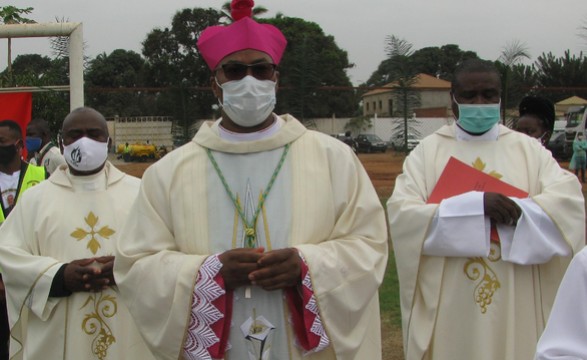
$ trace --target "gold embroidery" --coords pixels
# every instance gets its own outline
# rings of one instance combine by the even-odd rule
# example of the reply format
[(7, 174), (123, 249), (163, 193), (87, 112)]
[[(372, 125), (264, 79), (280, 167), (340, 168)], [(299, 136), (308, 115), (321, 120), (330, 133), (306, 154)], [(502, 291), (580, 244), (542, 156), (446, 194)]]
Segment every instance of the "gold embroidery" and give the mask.
[(98, 224), (99, 218), (92, 213), (94, 212), (90, 212), (84, 219), (86, 223), (90, 228), (90, 232), (80, 228), (78, 228), (69, 235), (80, 241), (86, 238), (89, 234), (90, 238), (87, 247), (95, 255), (101, 246), (99, 241), (96, 237), (96, 235), (104, 239), (108, 239), (116, 232), (107, 226), (107, 225), (100, 228), (99, 230), (95, 231), (94, 227)]
[(92, 353), (97, 356), (98, 359), (106, 359), (108, 349), (116, 340), (111, 329), (106, 323), (105, 318), (112, 318), (117, 312), (117, 304), (116, 299), (114, 296), (101, 293), (95, 293), (90, 295), (84, 304), (81, 308), (82, 309), (92, 303), (94, 312), (86, 315), (82, 323), (82, 330), (89, 335), (96, 335), (92, 342)]
[[(475, 302), (481, 307), (481, 312), (486, 314), (487, 308), (491, 303), (493, 295), (501, 286), (496, 274), (487, 263), (484, 258), (478, 257), (473, 258), (469, 258), (464, 267), (464, 271), (467, 277), (472, 280), (478, 282), (475, 288), (474, 297)], [(487, 260), (494, 262), (501, 260), (500, 251), (500, 245), (492, 242), (490, 246), (490, 254)]]
[[(500, 282), (496, 274), (491, 268), (484, 258), (478, 257), (468, 259), (464, 266), (464, 272), (469, 279), (478, 282), (475, 288), (474, 295), (474, 300), (480, 307), (483, 314), (487, 312), (487, 308), (492, 302), (492, 298), (495, 293), (501, 286)], [(498, 262), (501, 258), (501, 245), (492, 241), (490, 244), (490, 253), (487, 259), (492, 262)], [(471, 166), (480, 171), (484, 171), (486, 164), (478, 156)], [(502, 178), (502, 175), (495, 171), (490, 171), (489, 175), (498, 179)]]
[[(472, 163), (472, 167), (480, 171), (482, 171), (485, 169), (486, 165), (478, 156), (477, 159)], [(492, 171), (487, 174), (498, 179), (501, 179), (503, 175), (502, 175), (495, 171)]]

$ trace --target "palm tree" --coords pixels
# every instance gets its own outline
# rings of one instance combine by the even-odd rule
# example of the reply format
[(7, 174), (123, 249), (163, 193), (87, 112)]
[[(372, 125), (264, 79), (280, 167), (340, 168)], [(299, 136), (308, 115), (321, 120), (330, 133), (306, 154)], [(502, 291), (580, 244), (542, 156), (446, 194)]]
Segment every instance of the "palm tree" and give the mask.
[(504, 113), (503, 119), (504, 125), (506, 121), (505, 117), (505, 113), (508, 107), (508, 95), (510, 75), (511, 70), (513, 66), (521, 62), (523, 58), (529, 59), (530, 57), (527, 46), (523, 43), (517, 40), (513, 40), (515, 41), (510, 42), (503, 48), (500, 56), (498, 60), (504, 65), (505, 69), (503, 76), (503, 90), (504, 94), (503, 99), (503, 106), (502, 106)]
[(584, 40), (586, 40), (585, 41), (587, 45), (587, 18), (586, 16), (583, 20), (582, 24), (579, 27), (579, 32), (578, 36)]
[[(8, 6), (0, 7), (0, 19), (3, 24), (19, 24), (36, 23), (35, 21), (21, 16), (21, 14), (30, 14), (34, 9), (31, 7), (21, 9), (14, 6)], [(8, 38), (8, 55), (7, 68), (9, 75), (12, 69), (11, 52), (11, 38)]]
[[(223, 15), (222, 20), (223, 23), (232, 23), (233, 21), (231, 14), (231, 2), (229, 1), (223, 4), (221, 8), (221, 11)], [(262, 6), (257, 6), (252, 9), (252, 17), (255, 18), (259, 17), (267, 13), (268, 9)]]
[(420, 93), (413, 88), (418, 79), (418, 75), (412, 64), (411, 58), (413, 53), (412, 48), (412, 44), (403, 39), (400, 39), (394, 35), (386, 37), (386, 51), (390, 64), (390, 71), (387, 81), (393, 81), (393, 95), (394, 101), (398, 104), (396, 112), (403, 117), (403, 126), (399, 125), (397, 127), (400, 133), (403, 133), (404, 141), (404, 151), (408, 152), (408, 134), (416, 131), (410, 125), (409, 120), (414, 121), (413, 112), (420, 104)]

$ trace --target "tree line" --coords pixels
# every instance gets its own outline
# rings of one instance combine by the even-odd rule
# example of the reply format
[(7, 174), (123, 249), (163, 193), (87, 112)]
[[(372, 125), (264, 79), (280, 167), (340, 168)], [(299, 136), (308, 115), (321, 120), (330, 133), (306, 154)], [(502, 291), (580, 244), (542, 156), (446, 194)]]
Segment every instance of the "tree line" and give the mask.
[[(100, 54), (85, 63), (85, 104), (100, 110), (107, 117), (118, 116), (171, 115), (184, 129), (199, 119), (212, 118), (219, 115), (217, 103), (209, 88), (213, 76), (196, 48), (197, 38), (206, 27), (231, 22), (226, 3), (222, 9), (202, 8), (182, 9), (174, 15), (169, 27), (152, 29), (146, 36), (140, 53), (122, 49)], [(454, 68), (460, 61), (477, 56), (476, 52), (461, 50), (458, 45), (450, 44), (439, 47), (428, 47), (413, 51), (407, 41), (389, 35), (386, 47), (387, 56), (364, 84), (354, 88), (346, 71), (355, 65), (350, 63), (346, 51), (339, 48), (333, 36), (325, 34), (318, 24), (278, 13), (274, 18), (256, 18), (259, 22), (272, 24), (280, 29), (288, 40), (287, 48), (279, 67), (280, 76), (276, 113), (288, 112), (302, 120), (320, 117), (358, 117), (362, 114), (361, 95), (373, 87), (379, 87), (398, 80), (404, 90), (404, 102), (416, 98), (409, 92), (411, 76), (418, 73), (426, 73), (449, 81)], [(523, 96), (529, 93), (541, 94), (557, 101), (572, 95), (587, 97), (587, 58), (583, 54), (572, 55), (568, 51), (560, 58), (550, 53), (540, 55), (533, 64), (506, 63), (502, 58), (495, 61), (506, 77), (507, 103), (514, 104)], [(64, 85), (68, 84), (68, 60), (63, 51), (63, 39), (52, 39), (53, 57), (36, 54), (19, 55), (13, 61), (9, 60), (10, 67), (0, 73), (0, 87)], [(69, 110), (67, 93), (53, 91), (34, 94), (33, 116), (47, 119), (57, 129)], [(6, 24), (32, 21), (20, 15), (31, 13), (32, 8), (20, 9), (12, 7), (0, 7), (0, 20)], [(267, 9), (257, 7), (254, 16), (261, 16)], [(406, 103), (405, 113), (411, 112)]]

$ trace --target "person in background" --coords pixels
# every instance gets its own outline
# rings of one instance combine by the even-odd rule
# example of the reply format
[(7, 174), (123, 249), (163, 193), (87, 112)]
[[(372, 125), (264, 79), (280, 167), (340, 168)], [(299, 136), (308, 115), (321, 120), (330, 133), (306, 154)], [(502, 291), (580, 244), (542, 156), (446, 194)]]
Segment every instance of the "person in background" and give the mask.
[(110, 142), (106, 120), (100, 113), (90, 108), (77, 108), (64, 119), (62, 129), (62, 148), (67, 165), (59, 166), (48, 180), (27, 191), (0, 229), (0, 262), (7, 291), (7, 302), (11, 333), (10, 353), (12, 358), (76, 360), (81, 359), (154, 359), (138, 333), (128, 311), (119, 298), (112, 270), (114, 260), (113, 251), (116, 242), (128, 240), (120, 237), (120, 229), (138, 192), (140, 180), (122, 173), (106, 160)]
[[(30, 164), (22, 159), (22, 150), (24, 146), (23, 141), (22, 130), (17, 122), (10, 120), (2, 120), (0, 123), (0, 190), (1, 194), (0, 209), (0, 227), (14, 208), (24, 192), (43, 181), (47, 176), (44, 168)], [(9, 329), (9, 324), (7, 315), (5, 290), (2, 275), (0, 275), (0, 359), (8, 359)], [(4, 269), (0, 266), (0, 270), (3, 274)], [(0, 245), (3, 243), (0, 238)]]
[(28, 153), (28, 157), (31, 164), (40, 166), (44, 166), (48, 174), (52, 174), (59, 166), (66, 163), (58, 147), (53, 140), (52, 134), (48, 122), (42, 119), (33, 119), (28, 125), (26, 129), (26, 146)]
[(583, 133), (577, 133), (575, 140), (573, 142), (573, 154), (570, 161), (569, 165), (569, 169), (574, 170), (575, 175), (579, 178), (579, 172), (581, 175), (581, 182), (585, 184), (585, 170), (587, 166), (587, 156), (586, 152), (587, 148), (587, 140), (585, 140)]
[(357, 143), (352, 137), (351, 131), (349, 130), (347, 130), (344, 135), (344, 137), (342, 140), (344, 143), (351, 147), (354, 153), (357, 153), (358, 149)]
[[(286, 38), (272, 25), (258, 23), (251, 18), (253, 2), (234, 0), (231, 4), (233, 22), (227, 26), (212, 26), (203, 31), (198, 40), (198, 49), (211, 71), (211, 87), (222, 108), (222, 118), (203, 124), (191, 142), (171, 152), (147, 169), (142, 179), (141, 189), (121, 236), (125, 241), (118, 241), (114, 274), (122, 295), (144, 337), (155, 355), (162, 359), (221, 359), (382, 359), (378, 290), (383, 278), (388, 252), (384, 210), (370, 180), (360, 162), (349, 147), (333, 137), (307, 129), (291, 115), (278, 116), (273, 112), (279, 75), (277, 68), (286, 47)], [(149, 283), (149, 292), (141, 285)]]
[[(387, 202), (390, 232), (399, 276), (405, 358), (444, 360), (464, 359), (487, 360), (508, 360), (531, 359), (550, 312), (558, 286), (571, 259), (585, 244), (585, 214), (584, 199), (579, 184), (574, 176), (560, 167), (548, 150), (534, 139), (514, 131), (500, 124), (501, 81), (499, 72), (492, 62), (475, 59), (465, 61), (458, 65), (453, 76), (451, 92), (456, 123), (444, 126), (420, 142), (405, 160), (402, 174), (397, 177), (393, 194)], [(439, 204), (427, 202), (451, 156), (528, 194), (525, 198), (509, 197), (497, 192), (487, 192), (464, 189), (462, 194), (443, 198)], [(461, 174), (449, 174), (454, 182), (459, 182)]]
[(519, 118), (516, 125), (516, 130), (529, 136), (536, 138), (541, 142), (543, 146), (547, 145), (554, 130), (555, 116), (555, 111), (554, 104), (549, 100), (541, 97), (533, 96), (526, 96), (521, 101), (519, 105)]

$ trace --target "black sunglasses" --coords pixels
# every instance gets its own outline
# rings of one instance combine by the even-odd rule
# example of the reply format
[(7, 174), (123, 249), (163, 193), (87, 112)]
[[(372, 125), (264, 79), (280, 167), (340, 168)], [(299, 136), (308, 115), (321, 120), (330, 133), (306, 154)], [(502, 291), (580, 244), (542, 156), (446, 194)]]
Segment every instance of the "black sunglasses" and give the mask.
[(222, 68), (225, 77), (229, 80), (239, 80), (245, 77), (248, 73), (250, 67), (252, 76), (259, 80), (271, 80), (274, 74), (277, 67), (276, 64), (268, 63), (264, 62), (262, 63), (249, 64), (237, 63), (229, 63), (221, 65), (221, 67), (215, 70), (217, 71)]

